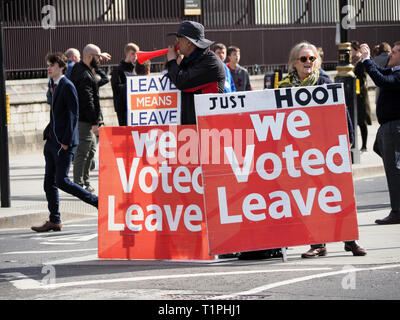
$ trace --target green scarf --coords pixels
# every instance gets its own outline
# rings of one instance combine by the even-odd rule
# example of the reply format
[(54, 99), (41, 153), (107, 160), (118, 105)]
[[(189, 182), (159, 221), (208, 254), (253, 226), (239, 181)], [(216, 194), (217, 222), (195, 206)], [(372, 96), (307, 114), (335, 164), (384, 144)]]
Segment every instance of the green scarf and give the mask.
[(278, 88), (291, 87), (307, 86), (311, 86), (315, 85), (319, 77), (319, 70), (317, 70), (311, 74), (306, 78), (302, 81), (300, 79), (296, 70), (287, 75), (282, 81), (278, 82)]

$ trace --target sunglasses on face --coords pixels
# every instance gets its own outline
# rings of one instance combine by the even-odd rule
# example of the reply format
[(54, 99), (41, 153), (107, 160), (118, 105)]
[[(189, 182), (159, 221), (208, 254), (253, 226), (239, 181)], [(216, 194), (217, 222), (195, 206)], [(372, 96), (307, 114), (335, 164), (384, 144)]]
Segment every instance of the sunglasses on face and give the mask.
[(314, 56), (303, 56), (298, 59), (299, 60), (303, 63), (305, 63), (308, 59), (310, 62), (314, 62), (317, 58)]

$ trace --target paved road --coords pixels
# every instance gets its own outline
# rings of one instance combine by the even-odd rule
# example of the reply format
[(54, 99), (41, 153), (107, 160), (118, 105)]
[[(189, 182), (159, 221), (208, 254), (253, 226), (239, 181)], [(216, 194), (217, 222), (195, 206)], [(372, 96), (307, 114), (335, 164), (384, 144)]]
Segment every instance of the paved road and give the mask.
[[(288, 249), (288, 262), (284, 263), (279, 259), (260, 260), (256, 261), (220, 260), (216, 262), (136, 261), (97, 260), (97, 218), (89, 218), (85, 220), (66, 223), (63, 231), (43, 234), (36, 234), (27, 229), (0, 230), (0, 299), (67, 299), (118, 299), (155, 300), (159, 303), (164, 300), (191, 301), (197, 300), (206, 301), (210, 299), (228, 303), (225, 299), (242, 300), (275, 300), (288, 299), (292, 300), (335, 299), (400, 299), (400, 225), (380, 226), (374, 224), (374, 219), (386, 216), (388, 209), (388, 199), (385, 179), (380, 177), (357, 181), (355, 185), (357, 202), (360, 237), (360, 243), (368, 249), (368, 255), (364, 257), (353, 257), (351, 253), (345, 252), (342, 243), (328, 244), (329, 256), (310, 260), (300, 259), (300, 254), (309, 247), (303, 246)], [(153, 312), (157, 312), (160, 304), (155, 304)], [(197, 313), (204, 312), (199, 305)]]

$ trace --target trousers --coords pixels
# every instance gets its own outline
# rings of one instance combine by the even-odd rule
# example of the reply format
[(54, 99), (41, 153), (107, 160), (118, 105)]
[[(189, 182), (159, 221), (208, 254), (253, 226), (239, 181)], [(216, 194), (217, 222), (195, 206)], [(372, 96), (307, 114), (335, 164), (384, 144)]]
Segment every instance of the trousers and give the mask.
[(61, 223), (61, 216), (59, 208), (59, 194), (58, 189), (59, 189), (78, 198), (83, 201), (93, 206), (98, 207), (98, 197), (84, 189), (70, 180), (68, 176), (72, 160), (77, 147), (68, 148), (66, 151), (60, 145), (60, 144), (50, 138), (46, 141), (44, 149), (45, 165), (44, 190), (48, 204), (48, 208), (50, 213), (49, 220), (54, 223)]
[(92, 131), (92, 127), (90, 123), (78, 121), (79, 139), (79, 143), (74, 160), (73, 175), (74, 182), (82, 186), (89, 186), (89, 175), (91, 163), (96, 153), (97, 141), (96, 137)]
[(396, 212), (400, 212), (400, 120), (395, 120), (383, 124), (379, 127), (374, 145), (374, 151), (378, 153), (382, 158), (387, 182), (390, 199), (391, 209)]

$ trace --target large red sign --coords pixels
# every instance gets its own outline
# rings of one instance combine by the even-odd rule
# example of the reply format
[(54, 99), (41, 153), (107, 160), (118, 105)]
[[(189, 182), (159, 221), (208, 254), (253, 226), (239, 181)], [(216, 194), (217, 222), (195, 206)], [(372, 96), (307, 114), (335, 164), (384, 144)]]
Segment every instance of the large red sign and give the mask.
[(220, 95), (208, 95), (196, 96), (196, 110), (201, 152), (205, 205), (210, 252), (215, 254), (350, 240), (358, 239), (358, 231), (345, 108), (343, 90), (339, 84), (323, 87), (292, 88)]
[(98, 250), (99, 258), (132, 259), (164, 259), (205, 260), (214, 259), (209, 254), (203, 205), (203, 191), (198, 152), (198, 138), (195, 126), (157, 126), (155, 127), (102, 127), (100, 131), (100, 148), (99, 199)]

